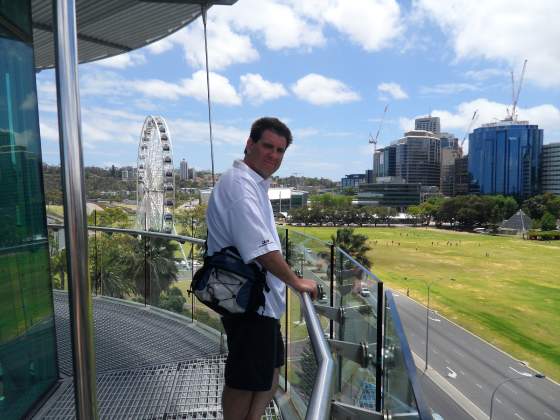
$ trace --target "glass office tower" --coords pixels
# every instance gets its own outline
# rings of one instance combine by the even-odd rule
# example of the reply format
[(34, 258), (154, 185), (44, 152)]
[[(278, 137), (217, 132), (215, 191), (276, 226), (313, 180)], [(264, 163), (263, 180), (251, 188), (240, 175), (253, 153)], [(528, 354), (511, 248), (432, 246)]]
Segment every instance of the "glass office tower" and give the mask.
[(0, 104), (0, 382), (0, 419), (18, 419), (24, 416), (40, 397), (54, 385), (58, 378), (52, 293), (49, 275), (48, 243), (41, 169), (41, 155), (32, 38), (30, 0), (11, 1), (0, 0)]
[(473, 188), (479, 189), (481, 194), (500, 194), (524, 197), (537, 194), (540, 188), (540, 173), (543, 138), (543, 130), (536, 125), (531, 125), (527, 122), (515, 121), (501, 121), (497, 123), (486, 124), (476, 129), (469, 136), (469, 148), (468, 167)]

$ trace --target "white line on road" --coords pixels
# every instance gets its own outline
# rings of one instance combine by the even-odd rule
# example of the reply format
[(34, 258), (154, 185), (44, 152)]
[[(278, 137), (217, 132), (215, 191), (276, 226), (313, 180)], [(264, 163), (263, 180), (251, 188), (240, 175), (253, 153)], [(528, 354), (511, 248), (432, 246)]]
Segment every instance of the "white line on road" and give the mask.
[(395, 297), (399, 297), (401, 295), (393, 293), (394, 298)]
[(462, 370), (458, 371), (463, 375), (465, 375), (465, 372)]
[(545, 416), (550, 418), (554, 420), (554, 418), (549, 413), (545, 411), (545, 412), (542, 413), (545, 415)]
[(474, 384), (478, 387), (478, 388), (482, 390), (483, 389), (482, 385), (481, 385), (477, 383)]
[(449, 377), (453, 379), (455, 379), (457, 377), (457, 373), (455, 372), (450, 368), (446, 366), (446, 367), (449, 371), (447, 375)]
[(495, 399), (498, 403), (503, 404), (501, 400), (497, 398)]
[(528, 377), (533, 375), (532, 374), (527, 372), (521, 372), (510, 366), (509, 369), (510, 369), (516, 373), (520, 375)]
[(525, 420), (524, 418), (517, 413), (514, 413), (515, 416), (521, 420)]
[(464, 354), (461, 352), (455, 349), (454, 350), (453, 349), (454, 353), (458, 354), (460, 357), (464, 357)]
[(430, 320), (436, 322), (441, 322), (441, 319), (429, 317)]

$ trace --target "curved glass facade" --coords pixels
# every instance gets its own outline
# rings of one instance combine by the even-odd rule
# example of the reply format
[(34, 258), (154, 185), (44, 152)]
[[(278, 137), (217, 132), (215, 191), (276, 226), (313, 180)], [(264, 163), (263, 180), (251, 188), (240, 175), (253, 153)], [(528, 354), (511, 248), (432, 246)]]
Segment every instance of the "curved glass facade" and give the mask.
[(536, 125), (519, 122), (508, 123), (504, 121), (496, 124), (489, 124), (476, 129), (469, 136), (469, 148), (468, 167), (473, 187), (479, 189), (481, 194), (500, 194), (524, 197), (539, 193), (539, 178), (543, 137), (543, 130)]
[(0, 335), (0, 419), (18, 419), (24, 416), (35, 403), (58, 380), (52, 293), (50, 282), (48, 244), (41, 170), (41, 155), (32, 40), (30, 1), (0, 1), (0, 221)]

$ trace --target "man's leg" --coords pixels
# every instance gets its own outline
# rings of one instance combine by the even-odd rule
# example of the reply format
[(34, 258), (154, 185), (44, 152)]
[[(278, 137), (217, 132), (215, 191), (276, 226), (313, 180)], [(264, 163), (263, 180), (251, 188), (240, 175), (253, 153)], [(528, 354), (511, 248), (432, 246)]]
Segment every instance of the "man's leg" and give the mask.
[[(250, 410), (244, 420), (260, 420), (270, 402), (274, 396), (277, 388), (279, 372), (279, 368), (275, 368), (273, 377), (272, 386), (269, 391), (258, 392), (254, 392), (252, 400), (250, 406)], [(227, 420), (229, 419), (223, 418)]]
[(225, 385), (222, 394), (222, 404), (224, 420), (241, 420), (245, 419), (250, 409), (252, 400), (255, 393), (250, 391), (231, 388)]

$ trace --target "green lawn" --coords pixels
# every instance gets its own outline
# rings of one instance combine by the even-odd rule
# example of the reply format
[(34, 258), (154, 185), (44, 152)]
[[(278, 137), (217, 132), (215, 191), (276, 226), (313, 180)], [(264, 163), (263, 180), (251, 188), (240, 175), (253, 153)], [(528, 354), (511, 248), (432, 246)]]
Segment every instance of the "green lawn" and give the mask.
[[(371, 248), (369, 255), (372, 262), (372, 271), (390, 287), (403, 292), (409, 289), (411, 297), (425, 304), (427, 297), (425, 282), (432, 282), (430, 305), (462, 326), (518, 358), (529, 362), (532, 367), (556, 379), (560, 379), (560, 241), (552, 242), (525, 241), (515, 237), (503, 237), (421, 228), (355, 228), (356, 232), (368, 235)], [(324, 240), (328, 240), (337, 228), (310, 228), (294, 228)]]

